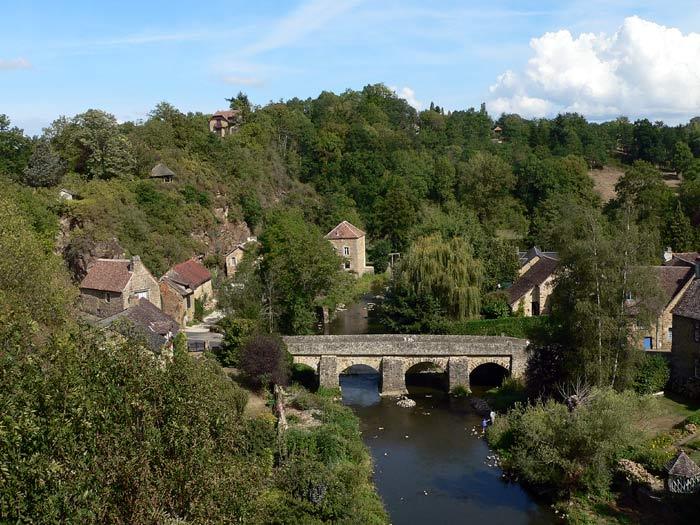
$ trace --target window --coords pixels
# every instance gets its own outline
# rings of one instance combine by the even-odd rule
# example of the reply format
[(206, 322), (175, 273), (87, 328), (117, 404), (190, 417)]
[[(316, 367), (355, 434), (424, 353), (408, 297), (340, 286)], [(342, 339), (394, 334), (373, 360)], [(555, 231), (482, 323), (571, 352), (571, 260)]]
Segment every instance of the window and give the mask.
[(653, 347), (653, 341), (652, 337), (644, 337), (643, 344), (644, 351), (645, 350), (651, 350)]
[(625, 299), (628, 301), (632, 301), (633, 298), (632, 293), (631, 291), (627, 291), (625, 294)]
[(532, 313), (533, 316), (539, 316), (540, 314), (540, 303), (535, 301), (533, 301), (531, 305)]
[(149, 294), (148, 290), (142, 290), (144, 291), (139, 291), (134, 294), (137, 299), (147, 299), (149, 298)]
[(187, 309), (190, 309), (191, 307), (191, 296), (188, 295), (186, 298), (186, 301)]
[(349, 261), (344, 263), (344, 268), (347, 270), (349, 270), (351, 266)]
[(107, 303), (111, 302), (111, 296), (109, 292), (104, 292), (104, 299)]
[(694, 341), (700, 343), (700, 321), (695, 321), (694, 326)]
[(673, 328), (669, 327), (667, 333), (667, 340), (668, 342), (672, 342), (672, 329)]
[(344, 246), (343, 249), (343, 255), (345, 256), (349, 256), (350, 254), (350, 248), (348, 246)]

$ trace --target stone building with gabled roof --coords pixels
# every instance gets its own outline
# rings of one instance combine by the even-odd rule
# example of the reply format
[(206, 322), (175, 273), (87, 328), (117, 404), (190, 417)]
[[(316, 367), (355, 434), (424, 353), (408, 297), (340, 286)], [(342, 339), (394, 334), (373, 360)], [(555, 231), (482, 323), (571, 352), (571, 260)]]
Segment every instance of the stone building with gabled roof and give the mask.
[(182, 326), (193, 320), (195, 313), (195, 301), (201, 301), (204, 306), (213, 299), (212, 276), (208, 269), (195, 259), (190, 259), (172, 267), (160, 280), (160, 291), (162, 298), (162, 307), (164, 312), (172, 317)]
[(366, 233), (356, 227), (347, 221), (342, 221), (324, 237), (330, 241), (339, 255), (344, 260), (343, 267), (344, 271), (352, 272), (359, 276), (374, 272), (374, 268), (366, 265), (365, 238)]
[(175, 176), (175, 173), (163, 163), (157, 163), (152, 169), (149, 176), (150, 179), (161, 180), (168, 183), (172, 182)]
[(149, 347), (155, 351), (159, 351), (165, 346), (170, 344), (172, 340), (180, 331), (179, 325), (174, 319), (163, 312), (147, 299), (138, 299), (134, 304), (125, 310), (101, 320), (98, 325), (115, 330), (123, 335), (128, 335), (132, 331), (144, 337)]
[(672, 322), (673, 338), (671, 350), (672, 374), (673, 383), (683, 384), (689, 380), (700, 381), (700, 259), (694, 269), (695, 274), (690, 284), (685, 290), (680, 299), (672, 310)]
[(534, 316), (542, 314), (548, 314), (550, 310), (550, 297), (554, 287), (555, 275), (559, 262), (556, 252), (544, 252), (536, 246), (527, 251), (518, 253), (520, 267), (517, 278), (507, 290), (509, 306), (514, 313), (521, 310), (524, 316)]
[(157, 307), (161, 306), (160, 290), (156, 280), (141, 261), (140, 257), (135, 256), (130, 259), (97, 259), (88, 270), (86, 275), (80, 284), (80, 302), (82, 310), (97, 317), (102, 318), (116, 314), (130, 307), (139, 299), (147, 299)]
[[(671, 352), (673, 333), (673, 318), (672, 311), (692, 282), (694, 274), (694, 269), (687, 266), (653, 266), (649, 268), (660, 292), (659, 302), (647, 305), (656, 313), (656, 318), (652, 325), (647, 327), (636, 325), (635, 334), (640, 349)], [(630, 298), (625, 305), (629, 315), (635, 316), (638, 310), (639, 300)]]
[(240, 123), (241, 115), (241, 110), (219, 110), (212, 115), (209, 121), (209, 130), (221, 137), (229, 135), (236, 131)]

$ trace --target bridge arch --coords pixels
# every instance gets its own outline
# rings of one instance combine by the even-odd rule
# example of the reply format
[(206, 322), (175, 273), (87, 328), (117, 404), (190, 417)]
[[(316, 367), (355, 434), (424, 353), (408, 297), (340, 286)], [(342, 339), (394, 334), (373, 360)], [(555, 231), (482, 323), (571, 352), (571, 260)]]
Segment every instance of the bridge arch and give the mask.
[(404, 368), (404, 378), (406, 390), (410, 393), (418, 393), (422, 390), (426, 389), (445, 390), (449, 389), (449, 381), (447, 373), (447, 360), (438, 358), (416, 358), (414, 359), (407, 359)]
[(469, 379), (470, 386), (483, 387), (496, 387), (501, 385), (504, 379), (510, 376), (510, 367), (501, 362), (493, 361), (486, 361), (475, 365), (476, 366), (470, 368)]

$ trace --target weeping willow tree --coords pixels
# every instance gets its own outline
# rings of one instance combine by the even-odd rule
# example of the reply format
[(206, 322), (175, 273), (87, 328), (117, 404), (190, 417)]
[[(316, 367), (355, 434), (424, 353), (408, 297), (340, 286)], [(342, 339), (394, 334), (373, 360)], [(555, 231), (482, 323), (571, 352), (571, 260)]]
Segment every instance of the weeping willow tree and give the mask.
[(388, 293), (384, 309), (383, 322), (392, 329), (399, 331), (427, 331), (435, 323), (446, 319), (455, 320), (462, 320), (478, 315), (480, 308), (480, 288), (483, 272), (482, 264), (473, 258), (471, 245), (459, 236), (446, 241), (440, 235), (434, 235), (420, 238), (413, 243), (397, 268)]

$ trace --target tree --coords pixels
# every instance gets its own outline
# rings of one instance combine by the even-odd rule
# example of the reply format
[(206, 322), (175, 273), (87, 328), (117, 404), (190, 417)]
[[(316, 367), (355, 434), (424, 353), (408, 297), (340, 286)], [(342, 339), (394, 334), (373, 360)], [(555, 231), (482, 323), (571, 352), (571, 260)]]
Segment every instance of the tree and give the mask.
[(477, 212), (481, 221), (486, 221), (494, 217), (497, 210), (515, 187), (516, 179), (510, 166), (501, 158), (486, 152), (478, 152), (461, 168), (459, 178), (459, 193), (461, 202), (468, 202)]
[(17, 127), (10, 127), (11, 123), (7, 115), (0, 114), (0, 173), (15, 178), (21, 175), (29, 160), (32, 151), (30, 139), (24, 136), (23, 131)]
[(345, 282), (340, 278), (341, 268), (341, 261), (330, 243), (322, 235), (318, 228), (307, 223), (298, 210), (275, 210), (268, 215), (263, 232), (260, 237), (262, 261), (260, 267), (264, 295), (267, 303), (268, 327), (271, 332), (276, 326), (284, 333), (308, 333), (313, 330), (318, 318), (318, 310), (325, 296), (329, 296), (337, 282)]
[(65, 163), (53, 150), (49, 141), (45, 140), (39, 140), (36, 144), (27, 166), (24, 170), (22, 180), (24, 184), (34, 187), (49, 187), (57, 185), (65, 173), (66, 169)]
[(241, 112), (241, 121), (246, 121), (252, 110), (252, 106), (246, 94), (240, 91), (235, 97), (227, 98), (226, 101), (228, 101), (231, 110), (237, 110)]
[(684, 175), (691, 166), (694, 160), (693, 154), (687, 143), (680, 141), (678, 141), (675, 145), (672, 161), (672, 168), (678, 173)]
[(270, 335), (256, 335), (249, 339), (243, 346), (240, 357), (240, 366), (242, 371), (253, 381), (258, 385), (266, 387), (277, 385), (283, 386), (288, 383), (291, 372), (291, 365), (292, 359), (281, 337)]
[(376, 200), (373, 224), (373, 228), (378, 234), (387, 238), (391, 241), (394, 250), (401, 251), (407, 247), (409, 240), (409, 232), (413, 225), (417, 223), (419, 202), (415, 195), (403, 180), (397, 177), (392, 177), (388, 184), (388, 188), (384, 197)]
[(672, 247), (674, 251), (690, 251), (694, 249), (695, 245), (695, 232), (688, 218), (683, 211), (680, 200), (676, 205), (672, 212), (667, 215), (666, 222), (663, 234), (663, 245)]
[(552, 312), (561, 324), (567, 341), (576, 351), (571, 354), (572, 360), (567, 366), (570, 371), (592, 384), (622, 389), (629, 385), (638, 353), (634, 343), (631, 316), (633, 306), (636, 319), (642, 325), (648, 325), (662, 306), (658, 284), (642, 265), (654, 257), (654, 246), (637, 226), (631, 208), (624, 209), (613, 223), (609, 223), (597, 209), (574, 207), (557, 232), (560, 260), (557, 283), (553, 296)]
[(409, 327), (416, 326), (424, 330), (428, 324), (442, 319), (461, 320), (478, 315), (480, 310), (480, 289), (483, 272), (482, 265), (471, 256), (471, 246), (461, 238), (456, 237), (446, 241), (439, 236), (434, 235), (417, 239), (401, 260), (393, 275), (384, 309), (386, 316), (385, 322), (396, 328), (403, 324)]

